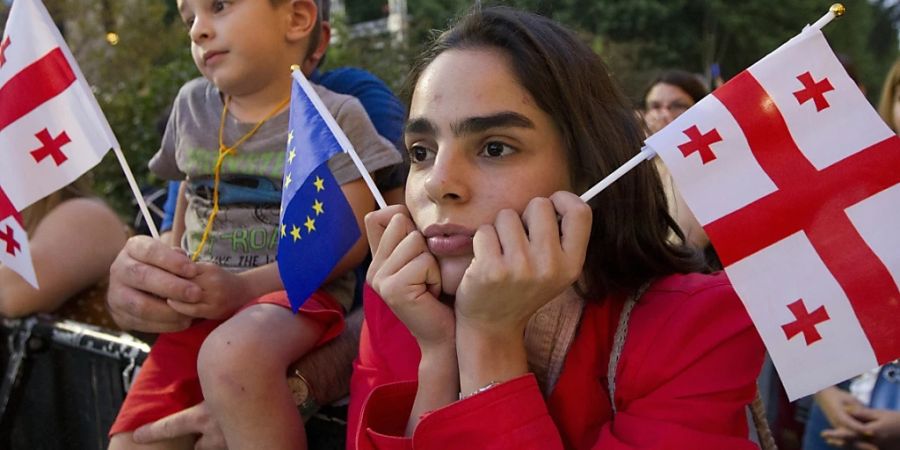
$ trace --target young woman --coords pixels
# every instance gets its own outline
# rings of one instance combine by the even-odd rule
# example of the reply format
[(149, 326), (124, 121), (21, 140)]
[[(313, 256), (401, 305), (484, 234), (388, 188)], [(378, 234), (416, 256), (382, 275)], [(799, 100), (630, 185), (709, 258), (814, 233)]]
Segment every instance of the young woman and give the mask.
[[(656, 133), (704, 97), (709, 92), (698, 77), (684, 70), (672, 69), (661, 72), (651, 83), (645, 92), (643, 118), (649, 134)], [(655, 163), (662, 179), (664, 189), (669, 200), (669, 211), (678, 224), (684, 235), (684, 241), (698, 249), (703, 249), (711, 267), (721, 268), (717, 257), (709, 245), (708, 237), (696, 218), (687, 206), (666, 167), (660, 158), (656, 158)]]
[(414, 67), (408, 83), (412, 90), (405, 140), (412, 163), (407, 183), (406, 204), (371, 213), (366, 221), (373, 254), (359, 356), (352, 381), (348, 448), (543, 448), (757, 448), (749, 441), (745, 406), (752, 401), (764, 348), (726, 277), (696, 274), (702, 263), (693, 250), (666, 238), (676, 226), (669, 214), (658, 174), (650, 164), (640, 166), (587, 205), (576, 196), (638, 152), (643, 137), (640, 124), (599, 58), (570, 32), (546, 18), (502, 7), (473, 12), (435, 42)]

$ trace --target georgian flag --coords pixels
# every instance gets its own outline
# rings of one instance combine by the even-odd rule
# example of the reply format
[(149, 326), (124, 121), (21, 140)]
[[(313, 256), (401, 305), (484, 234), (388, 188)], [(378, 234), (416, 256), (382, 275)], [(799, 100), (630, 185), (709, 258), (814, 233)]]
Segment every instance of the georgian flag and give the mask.
[(98, 163), (108, 150), (118, 144), (84, 77), (44, 6), (38, 0), (17, 0), (13, 3), (0, 46), (0, 186), (18, 211), (75, 180)]
[(900, 140), (882, 121), (838, 62), (820, 31), (809, 28), (708, 96), (646, 142), (667, 164), (687, 203), (708, 234), (737, 293), (743, 301), (774, 362), (791, 400), (807, 395), (900, 357), (900, 231)]
[(31, 258), (28, 242), (28, 238), (22, 224), (20, 216), (0, 187), (0, 264), (10, 268), (37, 289), (38, 285)]

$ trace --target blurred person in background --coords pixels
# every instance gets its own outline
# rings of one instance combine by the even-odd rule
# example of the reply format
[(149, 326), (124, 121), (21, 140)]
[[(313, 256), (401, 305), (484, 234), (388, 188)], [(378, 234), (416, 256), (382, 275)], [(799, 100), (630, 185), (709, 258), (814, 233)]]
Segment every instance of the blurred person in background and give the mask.
[(90, 179), (87, 175), (26, 208), (22, 213), (24, 228), (28, 234), (31, 254), (40, 289), (36, 289), (11, 269), (0, 264), (0, 316), (7, 318), (18, 318), (38, 313), (57, 313), (60, 317), (110, 328), (117, 328), (106, 311), (104, 300), (110, 265), (128, 237), (127, 228), (112, 209), (103, 201), (94, 196), (90, 188)]

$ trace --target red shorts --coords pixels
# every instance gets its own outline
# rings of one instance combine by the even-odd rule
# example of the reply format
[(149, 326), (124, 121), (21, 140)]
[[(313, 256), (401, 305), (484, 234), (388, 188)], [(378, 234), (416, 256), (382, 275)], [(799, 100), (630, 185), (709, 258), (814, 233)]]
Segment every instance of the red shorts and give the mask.
[[(139, 427), (200, 403), (203, 399), (197, 368), (197, 360), (200, 348), (206, 338), (223, 320), (198, 320), (187, 329), (179, 332), (160, 334), (127, 394), (116, 419), (109, 432), (110, 436), (120, 433), (133, 431)], [(325, 331), (313, 347), (318, 348), (336, 337), (344, 328), (344, 310), (330, 295), (320, 290), (314, 293), (303, 305), (298, 313), (324, 326)], [(285, 291), (278, 291), (259, 298), (244, 306), (244, 308), (258, 304), (275, 304), (289, 309), (290, 305)]]

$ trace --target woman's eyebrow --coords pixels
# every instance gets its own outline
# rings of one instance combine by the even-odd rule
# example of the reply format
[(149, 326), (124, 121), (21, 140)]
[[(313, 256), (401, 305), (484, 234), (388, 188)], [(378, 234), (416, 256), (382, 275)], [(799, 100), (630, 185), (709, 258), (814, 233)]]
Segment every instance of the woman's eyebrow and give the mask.
[(423, 134), (430, 135), (437, 135), (437, 129), (433, 123), (427, 119), (419, 117), (421, 118), (413, 118), (409, 119), (405, 127), (405, 133)]
[(494, 128), (500, 128), (517, 127), (534, 129), (535, 125), (530, 119), (523, 115), (512, 111), (506, 111), (486, 116), (471, 117), (451, 125), (451, 129), (455, 135), (473, 134), (485, 131)]

